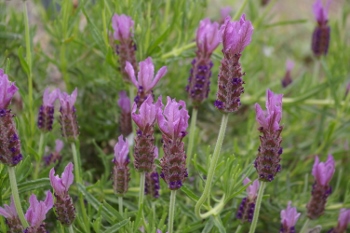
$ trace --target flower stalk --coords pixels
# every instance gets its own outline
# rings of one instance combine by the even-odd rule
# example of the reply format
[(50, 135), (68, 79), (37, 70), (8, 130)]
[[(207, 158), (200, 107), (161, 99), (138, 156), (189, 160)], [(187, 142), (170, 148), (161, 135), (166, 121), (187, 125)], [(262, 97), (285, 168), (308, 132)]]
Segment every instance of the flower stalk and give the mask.
[(262, 181), (260, 181), (260, 186), (256, 202), (254, 213), (253, 220), (250, 229), (249, 233), (254, 233), (256, 228), (259, 215), (261, 205), (262, 201), (262, 199), (266, 185), (266, 182)]
[(175, 210), (176, 193), (176, 190), (171, 190), (170, 202), (169, 209), (168, 226), (168, 233), (173, 233), (173, 226)]
[(190, 173), (190, 167), (192, 156), (194, 144), (195, 133), (196, 125), (197, 116), (198, 110), (197, 108), (193, 108), (192, 111), (189, 135), (189, 140), (186, 155), (187, 155), (187, 159), (186, 163), (188, 166), (188, 173)]

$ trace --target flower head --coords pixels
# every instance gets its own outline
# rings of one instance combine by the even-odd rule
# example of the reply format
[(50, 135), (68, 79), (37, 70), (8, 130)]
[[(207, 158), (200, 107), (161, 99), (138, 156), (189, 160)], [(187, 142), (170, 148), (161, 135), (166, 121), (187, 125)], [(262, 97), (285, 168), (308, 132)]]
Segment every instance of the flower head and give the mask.
[(62, 174), (61, 179), (59, 176), (55, 176), (55, 170), (53, 167), (50, 171), (50, 174), (49, 174), (51, 185), (53, 188), (56, 194), (57, 195), (61, 195), (68, 192), (69, 187), (70, 187), (73, 182), (74, 178), (73, 172), (73, 164), (70, 162), (65, 168), (63, 173)]
[(73, 107), (76, 101), (77, 96), (78, 92), (77, 88), (75, 88), (71, 95), (68, 94), (64, 92), (58, 92), (58, 96), (60, 103), (61, 107), (64, 111), (68, 111), (72, 110)]
[(53, 206), (53, 197), (50, 191), (47, 191), (45, 201), (38, 201), (36, 196), (33, 193), (29, 199), (30, 205), (25, 215), (26, 220), (29, 222), (30, 226), (36, 228), (40, 226), (45, 219), (46, 218), (46, 214)]
[(314, 176), (316, 180), (320, 185), (324, 186), (328, 185), (335, 171), (335, 163), (334, 159), (332, 155), (328, 155), (327, 161), (325, 162), (320, 162), (318, 156), (316, 156), (312, 171), (312, 175)]
[[(256, 178), (252, 184), (248, 186), (246, 190), (249, 198), (252, 200), (254, 200), (257, 196), (259, 188), (259, 182)], [(252, 181), (250, 179), (246, 177), (243, 182), (244, 185), (246, 185)]]
[(163, 112), (162, 109), (163, 104), (161, 102), (161, 97), (159, 97), (158, 102), (160, 102), (157, 115), (157, 119), (159, 127), (163, 134), (167, 135), (170, 138), (174, 139), (179, 138), (183, 138), (187, 134), (186, 130), (188, 126), (188, 121), (189, 117), (185, 102), (181, 100), (178, 102), (174, 99), (167, 97), (167, 103)]
[(17, 91), (18, 89), (15, 84), (15, 83), (12, 82), (12, 83), (8, 80), (8, 76), (5, 74), (3, 69), (0, 69), (0, 109), (6, 109), (9, 104), (12, 98)]
[(53, 90), (50, 94), (50, 89), (48, 88), (46, 88), (43, 95), (43, 106), (48, 106), (52, 107), (55, 101), (58, 97), (59, 91), (60, 93), (59, 89), (57, 89)]
[(128, 160), (129, 146), (127, 140), (124, 141), (122, 136), (121, 134), (118, 138), (118, 143), (115, 145), (114, 150), (114, 157), (113, 161), (116, 162), (121, 165), (126, 163)]
[(225, 22), (221, 27), (220, 30), (222, 37), (223, 47), (223, 52), (225, 53), (229, 52), (233, 54), (240, 54), (248, 44), (250, 44), (253, 31), (253, 27), (250, 21), (245, 19), (245, 14), (243, 14), (240, 19), (239, 21), (231, 21), (230, 17), (226, 17)]
[(293, 69), (295, 64), (294, 64), (293, 60), (287, 59), (286, 64), (286, 71), (288, 72), (289, 70), (289, 72)]
[(275, 94), (271, 91), (267, 89), (266, 97), (267, 95), (266, 107), (267, 111), (263, 111), (260, 105), (259, 104), (255, 104), (256, 115), (256, 119), (260, 125), (262, 127), (271, 131), (277, 131), (280, 127), (280, 123), (282, 116), (282, 100), (283, 94)]
[(138, 88), (142, 88), (143, 92), (148, 93), (146, 92), (152, 91), (151, 90), (166, 73), (167, 71), (167, 67), (165, 66), (159, 69), (155, 77), (154, 75), (154, 67), (151, 56), (147, 58), (147, 59), (139, 63), (140, 71), (139, 71), (137, 76), (137, 80), (136, 81), (135, 72), (133, 67), (127, 60), (126, 64), (125, 69), (129, 76), (133, 84)]
[(150, 94), (146, 100), (142, 103), (138, 112), (139, 112), (137, 115), (137, 105), (134, 103), (132, 111), (132, 118), (136, 124), (141, 130), (145, 128), (148, 124), (148, 126), (153, 125), (156, 119), (156, 115), (159, 107), (161, 107), (161, 102), (157, 101), (154, 105), (153, 102), (153, 98)]
[(127, 95), (126, 92), (127, 91), (120, 91), (119, 94), (118, 105), (122, 110), (124, 112), (129, 112), (131, 111), (130, 100)]
[(132, 34), (131, 30), (132, 31), (134, 26), (134, 22), (131, 17), (123, 14), (119, 16), (118, 14), (114, 14), (112, 18), (112, 26), (114, 30), (114, 34), (113, 35), (116, 40), (126, 40), (130, 38)]
[(11, 196), (11, 200), (10, 205), (6, 205), (5, 203), (4, 208), (0, 207), (0, 215), (1, 215), (7, 219), (10, 218), (14, 218), (18, 216), (16, 208), (12, 197)]
[(313, 12), (315, 17), (317, 21), (320, 25), (322, 24), (326, 24), (328, 20), (328, 14), (331, 1), (332, 0), (328, 0), (326, 6), (324, 7), (321, 0), (316, 0), (314, 4), (313, 5)]
[(210, 55), (216, 48), (219, 44), (221, 39), (220, 36), (219, 29), (219, 25), (217, 22), (211, 23), (210, 19), (206, 17), (206, 19), (200, 21), (200, 24), (197, 30), (196, 39), (197, 46), (199, 50), (200, 51)]
[[(350, 225), (350, 209), (341, 208), (340, 213), (338, 219), (338, 223), (337, 230), (338, 228), (340, 233), (341, 232), (345, 232), (348, 225), (349, 223)], [(341, 231), (339, 230), (343, 230), (344, 231)]]
[(281, 211), (281, 221), (282, 225), (286, 226), (288, 229), (295, 226), (298, 219), (300, 215), (300, 213), (298, 213), (295, 207), (291, 207), (291, 201), (289, 201), (288, 204), (287, 208)]

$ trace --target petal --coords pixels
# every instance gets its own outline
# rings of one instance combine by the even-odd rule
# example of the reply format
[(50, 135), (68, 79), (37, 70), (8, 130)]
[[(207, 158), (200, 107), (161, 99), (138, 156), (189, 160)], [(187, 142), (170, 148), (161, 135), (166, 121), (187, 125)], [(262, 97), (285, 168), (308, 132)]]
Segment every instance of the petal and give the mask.
[(139, 88), (140, 85), (139, 84), (135, 77), (135, 73), (134, 69), (131, 64), (127, 61), (126, 62), (125, 71), (126, 71), (130, 78), (132, 82), (136, 87), (137, 88)]
[(149, 89), (152, 89), (159, 81), (167, 72), (167, 68), (168, 67), (164, 66), (160, 68), (152, 82), (149, 87)]
[(65, 188), (60, 177), (59, 176), (55, 176), (55, 171), (53, 167), (50, 171), (49, 176), (51, 185), (53, 188), (56, 194), (61, 195), (59, 194), (64, 193), (65, 189)]
[(63, 173), (62, 174), (62, 184), (64, 185), (65, 189), (65, 191), (68, 191), (69, 187), (70, 187), (74, 180), (74, 176), (72, 170), (73, 172), (73, 164), (70, 162), (65, 168)]

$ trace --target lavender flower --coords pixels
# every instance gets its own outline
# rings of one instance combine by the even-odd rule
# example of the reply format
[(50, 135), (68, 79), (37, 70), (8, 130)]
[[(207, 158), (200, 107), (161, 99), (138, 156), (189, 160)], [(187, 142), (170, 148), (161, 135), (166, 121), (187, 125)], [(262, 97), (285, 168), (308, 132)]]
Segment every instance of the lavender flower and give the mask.
[[(159, 182), (159, 174), (156, 169), (156, 167), (153, 163), (152, 171), (145, 174), (145, 192), (146, 196), (148, 193), (151, 197), (155, 198), (159, 198), (160, 183)], [(158, 157), (158, 148), (156, 147), (155, 146), (154, 159), (157, 159)]]
[(65, 168), (62, 174), (61, 179), (59, 176), (55, 176), (55, 169), (53, 168), (51, 169), (49, 174), (51, 186), (53, 187), (56, 200), (54, 205), (57, 217), (61, 224), (68, 226), (72, 224), (75, 218), (75, 210), (74, 205), (72, 199), (68, 193), (69, 188), (73, 182), (74, 178), (73, 172), (73, 164), (69, 163)]
[(44, 92), (43, 99), (43, 103), (40, 107), (38, 115), (38, 123), (37, 121), (38, 128), (44, 132), (51, 131), (52, 129), (53, 122), (54, 118), (54, 105), (53, 105), (58, 96), (58, 91), (60, 90), (53, 90), (50, 94), (49, 88), (46, 88)]
[(196, 39), (197, 47), (196, 58), (192, 62), (192, 67), (190, 72), (189, 83), (186, 88), (190, 98), (191, 98), (194, 105), (196, 107), (201, 103), (208, 97), (210, 82), (211, 72), (211, 68), (213, 64), (210, 58), (212, 52), (216, 49), (220, 42), (219, 28), (219, 24), (215, 22), (211, 23), (210, 19), (206, 18), (200, 22), (199, 28), (197, 30), (197, 34)]
[(130, 82), (128, 75), (124, 69), (126, 62), (131, 63), (134, 70), (137, 70), (137, 66), (135, 54), (136, 46), (132, 37), (132, 33), (134, 26), (134, 22), (131, 17), (123, 14), (119, 16), (118, 14), (114, 14), (112, 18), (112, 25), (114, 32), (113, 36), (115, 40), (119, 41), (119, 44), (116, 45), (116, 52), (119, 56), (120, 71), (124, 80)]
[(14, 84), (9, 81), (7, 76), (1, 68), (0, 71), (0, 133), (0, 162), (9, 166), (15, 166), (21, 161), (23, 157), (20, 151), (21, 146), (17, 131), (15, 124), (13, 120), (14, 115), (12, 114), (10, 109), (6, 109), (10, 103), (12, 98), (18, 89)]
[(154, 126), (156, 118), (157, 111), (161, 104), (160, 102), (153, 104), (153, 99), (150, 94), (145, 101), (141, 104), (138, 115), (136, 112), (137, 108), (136, 103), (134, 103), (132, 113), (132, 118), (138, 127), (135, 139), (134, 162), (135, 169), (141, 172), (151, 172), (153, 168), (154, 164), (154, 157), (158, 154), (158, 150), (154, 143)]
[(113, 173), (113, 183), (114, 191), (119, 194), (122, 195), (126, 193), (128, 189), (128, 183), (130, 179), (129, 169), (127, 165), (129, 164), (129, 157), (128, 159), (129, 147), (128, 142), (123, 140), (123, 136), (122, 135), (118, 137), (118, 143), (115, 145), (114, 150), (114, 159), (112, 160), (115, 165), (114, 164)]
[(0, 215), (1, 215), (6, 218), (6, 224), (8, 225), (9, 231), (7, 232), (16, 233), (21, 233), (23, 232), (23, 228), (17, 213), (15, 205), (12, 196), (11, 199), (10, 206), (9, 206), (5, 204), (3, 209), (1, 206), (0, 209)]
[[(260, 185), (258, 180), (255, 180), (252, 184), (247, 187), (247, 197), (243, 198), (243, 199), (237, 211), (236, 217), (242, 221), (243, 222), (252, 222), (253, 216), (254, 216), (255, 204), (259, 188)], [(246, 185), (252, 181), (249, 178), (245, 178), (243, 182), (244, 185)]]
[(282, 116), (282, 94), (275, 94), (271, 91), (267, 89), (266, 98), (266, 107), (267, 111), (263, 111), (259, 104), (255, 104), (256, 115), (256, 119), (260, 126), (258, 129), (262, 134), (260, 137), (261, 144), (258, 150), (258, 154), (254, 165), (259, 175), (259, 180), (267, 182), (271, 182), (278, 171), (279, 172), (281, 169), (280, 160), (280, 156), (283, 150), (281, 146), (282, 139), (280, 135), (283, 128), (280, 123)]
[(136, 71), (129, 62), (126, 62), (125, 70), (129, 76), (133, 84), (138, 88), (138, 92), (137, 95), (134, 100), (139, 108), (141, 105), (150, 94), (152, 94), (152, 89), (158, 82), (166, 73), (167, 71), (167, 67), (165, 66), (159, 69), (155, 77), (154, 75), (154, 67), (151, 56), (147, 58), (147, 59), (139, 63), (140, 69), (137, 76), (137, 80), (136, 81), (135, 73)]
[(125, 91), (120, 91), (119, 94), (118, 106), (120, 107), (121, 111), (121, 113), (119, 123), (121, 132), (124, 137), (126, 137), (132, 133), (132, 129), (131, 112), (131, 105), (130, 100), (127, 95)]
[(215, 107), (221, 111), (227, 113), (236, 111), (241, 104), (240, 101), (240, 95), (244, 92), (242, 76), (244, 75), (241, 70), (241, 66), (239, 60), (244, 49), (251, 41), (253, 31), (253, 27), (250, 21), (246, 21), (244, 13), (240, 20), (231, 22), (229, 17), (226, 18), (225, 23), (221, 26), (220, 30), (222, 37), (224, 58), (222, 60), (218, 80), (217, 100), (215, 102)]
[(25, 215), (26, 220), (29, 222), (30, 227), (29, 227), (23, 232), (26, 233), (45, 233), (47, 232), (45, 228), (45, 223), (42, 222), (46, 219), (46, 214), (53, 206), (53, 199), (52, 195), (50, 191), (47, 191), (45, 201), (38, 201), (36, 196), (33, 193), (29, 199), (30, 205)]
[(295, 207), (291, 207), (291, 201), (289, 201), (286, 209), (281, 211), (281, 226), (280, 233), (295, 233), (295, 226), (298, 219), (300, 215), (300, 213), (297, 213), (297, 211)]
[(326, 6), (324, 7), (321, 0), (316, 0), (313, 6), (313, 12), (317, 22), (317, 25), (313, 33), (312, 38), (312, 50), (314, 53), (314, 55), (318, 57), (322, 55), (326, 55), (328, 51), (329, 44), (330, 38), (330, 27), (327, 25), (328, 21), (328, 13), (331, 0), (328, 0)]
[(76, 109), (74, 106), (77, 97), (78, 91), (76, 87), (75, 89), (70, 96), (67, 93), (63, 92), (59, 92), (58, 97), (61, 105), (60, 110), (61, 115), (60, 116), (59, 121), (61, 125), (61, 128), (62, 136), (68, 139), (77, 139), (77, 138), (79, 134), (79, 130), (78, 123), (76, 117)]
[(286, 62), (286, 72), (284, 77), (282, 81), (282, 86), (285, 88), (292, 83), (291, 72), (294, 67), (294, 63), (293, 61), (288, 59)]
[(332, 229), (327, 232), (329, 233), (346, 233), (347, 227), (349, 223), (350, 225), (350, 209), (341, 208), (340, 213), (338, 219), (338, 223), (337, 227)]
[(185, 102), (183, 101), (176, 102), (176, 100), (169, 97), (167, 97), (167, 104), (162, 112), (161, 96), (158, 100), (161, 104), (158, 110), (157, 116), (157, 120), (162, 136), (164, 156), (161, 160), (161, 165), (162, 169), (161, 176), (168, 185), (169, 189), (174, 190), (180, 189), (185, 179), (188, 175), (186, 167), (186, 155), (184, 149), (184, 144), (182, 140), (187, 134), (186, 130), (188, 126), (188, 121), (189, 117)]
[(61, 157), (60, 153), (63, 148), (64, 144), (62, 140), (57, 139), (55, 142), (56, 146), (55, 147), (55, 151), (52, 153), (48, 155), (43, 157), (43, 159), (45, 163), (46, 166), (50, 166), (49, 165), (57, 162), (58, 165), (62, 159), (62, 155)]
[(335, 171), (335, 162), (332, 155), (328, 155), (327, 162), (320, 162), (318, 156), (316, 156), (314, 165), (312, 170), (312, 174), (315, 179), (315, 181), (312, 187), (312, 195), (311, 199), (307, 205), (307, 216), (311, 219), (315, 219), (322, 215), (324, 211), (328, 196), (332, 193), (332, 189), (329, 183)]

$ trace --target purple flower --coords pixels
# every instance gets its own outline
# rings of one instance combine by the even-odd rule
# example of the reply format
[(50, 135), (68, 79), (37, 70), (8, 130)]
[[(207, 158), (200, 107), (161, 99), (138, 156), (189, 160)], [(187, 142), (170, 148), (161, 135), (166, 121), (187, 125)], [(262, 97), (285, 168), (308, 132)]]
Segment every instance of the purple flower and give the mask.
[(1, 215), (7, 219), (10, 218), (16, 218), (18, 216), (16, 208), (12, 197), (11, 198), (10, 206), (5, 204), (3, 209), (1, 206), (0, 209), (0, 215)]
[(123, 140), (123, 136), (121, 134), (118, 138), (118, 143), (115, 145), (114, 150), (114, 157), (113, 162), (117, 162), (118, 164), (122, 164), (126, 163), (128, 159), (129, 147), (127, 140)]
[(159, 70), (155, 76), (154, 75), (154, 67), (151, 56), (147, 58), (147, 59), (139, 63), (140, 71), (139, 70), (137, 77), (137, 81), (135, 75), (135, 71), (132, 65), (127, 61), (126, 63), (125, 70), (128, 74), (132, 82), (138, 89), (138, 93), (135, 99), (135, 101), (139, 107), (147, 97), (148, 95), (152, 93), (152, 89), (158, 82), (166, 73), (167, 71), (167, 67), (165, 66), (159, 69)]
[(75, 89), (70, 96), (69, 94), (68, 94), (64, 92), (59, 92), (58, 97), (61, 105), (60, 110), (61, 115), (60, 116), (59, 121), (61, 125), (61, 128), (62, 136), (69, 139), (75, 139), (77, 138), (79, 134), (79, 130), (78, 123), (76, 117), (76, 110), (74, 106), (77, 97), (78, 91), (76, 87)]
[(55, 151), (52, 153), (48, 155), (43, 157), (44, 162), (45, 160), (45, 165), (47, 166), (51, 164), (51, 163), (55, 163), (58, 162), (56, 166), (58, 165), (62, 158), (62, 155), (61, 157), (60, 153), (64, 146), (64, 144), (62, 140), (57, 139), (56, 141), (55, 139)]
[(5, 74), (3, 69), (0, 69), (0, 110), (5, 109), (6, 109), (15, 93), (16, 93), (18, 89), (13, 81), (12, 83), (8, 80), (8, 76)]
[(338, 224), (336, 228), (328, 232), (330, 233), (345, 233), (347, 228), (348, 224), (350, 224), (350, 209), (341, 208), (338, 219)]
[(264, 128), (265, 130), (274, 131), (278, 130), (280, 127), (280, 123), (282, 116), (282, 100), (283, 94), (275, 94), (271, 91), (267, 89), (267, 96), (266, 107), (267, 111), (263, 111), (260, 105), (259, 104), (255, 104), (256, 115), (256, 119), (260, 126)]
[(125, 112), (129, 112), (130, 114), (131, 110), (130, 99), (128, 97), (126, 91), (120, 91), (119, 94), (118, 105), (124, 113)]
[(52, 186), (54, 190), (56, 195), (62, 195), (68, 192), (69, 187), (70, 187), (73, 182), (74, 178), (73, 172), (73, 164), (70, 162), (65, 168), (63, 173), (62, 174), (62, 178), (58, 177), (60, 176), (55, 176), (55, 170), (53, 167), (50, 171), (50, 175), (49, 173), (51, 185)]
[(52, 129), (53, 122), (54, 118), (54, 105), (53, 105), (55, 101), (58, 97), (59, 91), (59, 89), (53, 90), (50, 94), (50, 92), (49, 88), (46, 88), (44, 92), (43, 99), (43, 103), (40, 107), (38, 115), (38, 128), (45, 132), (47, 131), (51, 131)]
[(287, 59), (286, 64), (286, 72), (284, 77), (282, 81), (282, 86), (285, 88), (293, 82), (291, 81), (293, 81), (291, 76), (291, 72), (294, 67), (294, 62), (291, 60)]
[(30, 205), (25, 215), (26, 220), (28, 221), (30, 226), (29, 228), (29, 232), (37, 232), (39, 231), (35, 231), (41, 227), (42, 227), (42, 224), (46, 217), (46, 213), (53, 207), (53, 197), (50, 191), (47, 191), (45, 201), (38, 201), (36, 196), (33, 193), (29, 199)]
[(281, 170), (280, 161), (280, 155), (282, 154), (283, 150), (281, 146), (282, 139), (280, 135), (283, 128), (280, 124), (281, 119), (282, 115), (282, 94), (275, 94), (271, 91), (267, 89), (266, 98), (266, 111), (263, 111), (259, 104), (255, 104), (256, 115), (256, 119), (260, 126), (258, 129), (262, 134), (260, 137), (261, 144), (258, 150), (257, 158), (254, 164), (256, 168), (259, 175), (259, 179), (263, 181), (269, 182), (273, 181), (275, 174)]
[(3, 209), (1, 206), (0, 209), (0, 215), (1, 215), (6, 218), (6, 224), (8, 225), (9, 229), (8, 233), (9, 232), (23, 232), (23, 227), (18, 216), (16, 208), (12, 196), (11, 199), (10, 206), (9, 206), (5, 204)]
[(220, 39), (219, 25), (217, 22), (211, 23), (210, 19), (208, 18), (207, 18), (200, 21), (200, 24), (197, 30), (196, 39), (197, 46), (199, 51), (205, 54), (207, 54), (207, 57), (211, 57), (210, 56), (220, 43), (221, 37)]
[(312, 171), (312, 175), (314, 176), (316, 180), (320, 185), (324, 186), (328, 185), (335, 171), (335, 162), (332, 155), (328, 155), (327, 161), (325, 162), (320, 162), (318, 156), (315, 157), (315, 160)]
[(321, 0), (316, 0), (314, 4), (313, 5), (313, 11), (315, 18), (320, 25), (325, 24), (327, 23), (328, 19), (328, 14), (330, 6), (331, 0), (328, 0), (326, 6), (324, 7)]
[[(167, 99), (167, 103), (163, 112), (162, 109), (163, 104), (159, 105), (157, 116), (158, 125), (162, 133), (169, 138), (174, 140), (178, 138), (183, 138), (187, 134), (186, 129), (187, 131), (189, 117), (185, 102), (181, 100), (177, 103), (175, 99), (171, 99), (168, 95)], [(161, 97), (159, 97), (157, 101), (161, 103)]]
[[(246, 192), (247, 190), (247, 194), (249, 198), (250, 199), (252, 200), (256, 198), (258, 193), (259, 188), (260, 184), (259, 186), (259, 182), (256, 178), (252, 184), (248, 186)], [(246, 177), (243, 182), (244, 185), (246, 185), (252, 181), (247, 177)]]
[(300, 213), (298, 213), (295, 207), (291, 207), (291, 201), (289, 201), (288, 204), (287, 208), (281, 211), (281, 229), (280, 233), (291, 233), (295, 232), (295, 226), (298, 219), (300, 215)]
[(137, 115), (137, 105), (134, 103), (132, 111), (132, 118), (133, 120), (140, 129), (144, 131), (145, 127), (153, 125), (156, 119), (157, 112), (159, 108), (160, 108), (162, 103), (158, 101), (154, 104), (153, 105), (153, 100), (152, 96), (148, 96), (146, 100), (142, 103), (138, 112), (139, 112)]
[(243, 14), (240, 19), (239, 21), (231, 21), (230, 17), (226, 17), (225, 22), (220, 28), (220, 32), (222, 36), (223, 47), (223, 52), (226, 53), (231, 53), (232, 55), (236, 54), (240, 54), (248, 44), (250, 44), (252, 36), (253, 30), (254, 29), (250, 21), (245, 20), (245, 14)]
[(62, 110), (67, 111), (76, 111), (74, 110), (73, 110), (75, 102), (76, 102), (76, 97), (77, 99), (78, 91), (76, 87), (70, 96), (69, 94), (68, 94), (64, 92), (59, 91), (58, 94), (58, 96)]
[(134, 27), (134, 22), (131, 17), (123, 14), (119, 16), (118, 14), (114, 14), (112, 18), (112, 26), (114, 30), (114, 38), (117, 40), (127, 40), (133, 35), (131, 34)]
[(129, 157), (128, 159), (129, 147), (128, 142), (123, 140), (123, 136), (122, 135), (118, 137), (118, 143), (115, 145), (114, 150), (114, 156), (113, 163), (114, 161), (113, 175), (112, 180), (113, 178), (113, 183), (114, 191), (118, 194), (122, 195), (126, 193), (128, 189), (128, 183), (130, 179), (129, 169), (127, 165), (129, 164)]

